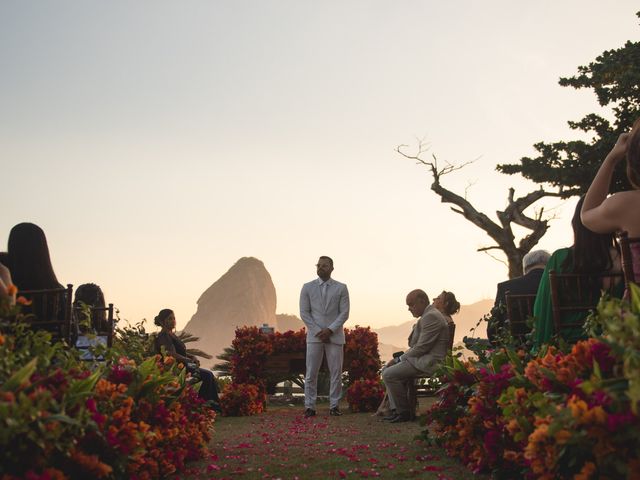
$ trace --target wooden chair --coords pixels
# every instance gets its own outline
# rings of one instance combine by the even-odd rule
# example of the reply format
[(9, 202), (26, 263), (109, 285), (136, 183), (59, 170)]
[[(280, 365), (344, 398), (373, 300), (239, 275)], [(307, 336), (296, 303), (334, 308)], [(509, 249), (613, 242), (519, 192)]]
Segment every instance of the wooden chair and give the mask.
[(507, 292), (505, 296), (507, 314), (507, 318), (509, 322), (509, 328), (511, 336), (515, 338), (523, 338), (525, 334), (529, 333), (531, 329), (527, 324), (527, 320), (533, 316), (533, 309), (536, 297), (536, 294), (512, 294)]
[[(88, 336), (81, 333), (78, 337), (75, 346), (80, 350), (86, 350), (80, 357), (87, 360), (92, 360), (93, 356), (88, 352), (88, 348), (99, 343), (111, 348), (113, 342), (114, 330), (115, 325), (114, 318), (114, 308), (112, 302), (105, 307), (90, 307), (89, 311), (91, 326), (95, 335)], [(77, 323), (80, 324), (86, 311), (79, 307), (74, 307), (73, 312)]]
[(621, 250), (622, 262), (626, 291), (627, 293), (629, 290), (629, 285), (631, 282), (638, 283), (638, 277), (640, 277), (640, 272), (635, 272), (634, 270), (632, 250), (636, 249), (640, 250), (640, 237), (630, 238), (628, 236), (628, 232), (624, 231), (619, 234), (619, 242)]
[(27, 316), (26, 321), (35, 329), (42, 329), (52, 333), (52, 340), (64, 340), (70, 344), (75, 339), (76, 331), (73, 327), (72, 318), (72, 297), (73, 287), (71, 283), (65, 287), (51, 289), (29, 290), (20, 291), (20, 295), (31, 301), (31, 305), (23, 307), (23, 311)]
[[(584, 274), (568, 273), (557, 273), (553, 269), (549, 273), (549, 278), (554, 329), (554, 333), (558, 334), (562, 328), (581, 327), (589, 313), (595, 309), (603, 292), (613, 296), (620, 283), (624, 281), (623, 273)], [(563, 316), (572, 313), (583, 313), (578, 321), (563, 321)]]

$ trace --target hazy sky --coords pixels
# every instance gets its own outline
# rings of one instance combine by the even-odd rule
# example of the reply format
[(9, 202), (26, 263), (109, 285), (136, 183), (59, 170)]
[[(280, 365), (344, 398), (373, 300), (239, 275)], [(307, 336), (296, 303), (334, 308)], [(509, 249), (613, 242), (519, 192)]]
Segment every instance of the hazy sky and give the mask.
[[(174, 308), (180, 328), (194, 315), (198, 296), (243, 256), (259, 257), (271, 274), (278, 294), (278, 313), (297, 313), (300, 285), (315, 277), (316, 257), (329, 254), (335, 261), (334, 277), (349, 285), (352, 305), (350, 324), (381, 326), (411, 319), (403, 302), (409, 289), (424, 288), (431, 297), (443, 289), (452, 290), (463, 304), (494, 296), (496, 282), (506, 279), (506, 267), (475, 249), (491, 244), (485, 234), (453, 212), (430, 189), (430, 172), (393, 152), (395, 147), (424, 137), (441, 161), (476, 163), (443, 180), (444, 185), (460, 193), (471, 183), (467, 197), (489, 215), (505, 206), (509, 186), (522, 195), (537, 187), (520, 179), (495, 173), (494, 166), (533, 154), (533, 142), (576, 138), (565, 122), (598, 109), (594, 94), (561, 87), (556, 82), (602, 53), (639, 37), (636, 1), (455, 1), (197, 1), (149, 1), (0, 1), (0, 155), (2, 178), (0, 227), (5, 247), (10, 227), (25, 220), (39, 224), (47, 233), (54, 269), (62, 283), (96, 282), (128, 320), (151, 319), (162, 308)], [(576, 201), (546, 203), (558, 217), (539, 246), (552, 250), (572, 243), (568, 222)]]

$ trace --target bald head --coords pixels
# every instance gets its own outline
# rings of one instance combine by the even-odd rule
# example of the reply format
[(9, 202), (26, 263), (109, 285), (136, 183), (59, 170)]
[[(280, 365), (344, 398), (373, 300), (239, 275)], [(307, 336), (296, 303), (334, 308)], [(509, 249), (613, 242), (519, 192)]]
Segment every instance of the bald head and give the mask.
[(422, 316), (426, 308), (429, 304), (429, 300), (428, 296), (422, 289), (417, 289), (412, 291), (407, 295), (406, 299), (406, 303), (410, 312), (411, 312), (413, 316), (417, 318)]

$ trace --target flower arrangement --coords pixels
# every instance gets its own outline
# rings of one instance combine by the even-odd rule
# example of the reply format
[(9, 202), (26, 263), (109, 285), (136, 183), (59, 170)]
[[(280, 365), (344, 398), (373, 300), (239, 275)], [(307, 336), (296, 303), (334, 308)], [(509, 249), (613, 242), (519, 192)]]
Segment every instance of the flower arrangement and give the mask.
[(619, 300), (601, 301), (597, 314), (591, 320), (591, 333), (600, 332), (600, 336), (577, 343), (567, 352), (550, 345), (534, 356), (504, 348), (491, 352), (480, 360), (461, 362), (455, 358), (450, 360), (444, 371), (445, 383), (439, 402), (430, 409), (423, 419), (433, 428), (424, 435), (445, 448), (449, 455), (456, 456), (474, 471), (490, 472), (499, 477), (556, 479), (571, 478), (634, 478), (640, 467), (640, 425), (633, 381), (640, 368), (629, 359), (640, 358), (640, 348), (634, 328), (640, 327), (640, 301), (634, 303), (633, 295), (640, 299), (638, 287), (632, 286), (632, 301), (630, 305)]
[(345, 329), (345, 344), (344, 353), (345, 363), (344, 368), (348, 373), (348, 384), (352, 384), (359, 379), (379, 379), (379, 373), (381, 364), (378, 347), (378, 338), (377, 333), (371, 331), (370, 327), (361, 327), (357, 325), (354, 329)]
[(384, 396), (385, 389), (380, 379), (360, 379), (352, 383), (347, 390), (346, 396), (351, 412), (371, 412), (377, 409)]
[(49, 333), (31, 330), (21, 319), (20, 312), (7, 314), (6, 306), (0, 306), (0, 441), (0, 479), (31, 478), (128, 478), (145, 479), (156, 478), (184, 470), (185, 462), (204, 456), (215, 416), (198, 397), (193, 387), (188, 385), (184, 373), (172, 360), (153, 357), (139, 363), (110, 351), (104, 366), (80, 361), (76, 352), (52, 341)]
[(259, 386), (252, 384), (240, 384), (229, 383), (225, 387), (222, 393), (221, 402), (222, 414), (225, 416), (248, 416), (258, 414), (264, 412), (264, 397), (265, 393), (261, 390)]
[[(236, 328), (235, 336), (231, 348), (219, 357), (224, 363), (216, 365), (216, 369), (229, 373), (232, 377), (232, 382), (236, 387), (228, 389), (228, 394), (235, 400), (236, 391), (239, 385), (253, 385), (258, 388), (259, 398), (264, 400), (262, 409), (266, 407), (266, 386), (268, 379), (264, 368), (270, 355), (289, 353), (298, 353), (303, 355), (306, 351), (306, 332), (304, 328), (297, 331), (278, 332), (264, 335), (257, 327)], [(379, 372), (381, 364), (379, 355), (377, 334), (370, 329), (357, 326), (353, 329), (345, 329), (344, 367), (347, 372), (347, 384), (350, 385), (360, 379), (379, 381)], [(231, 413), (234, 412), (246, 412), (259, 413), (253, 406), (236, 406), (225, 410), (223, 405), (223, 415), (241, 415), (249, 413)], [(365, 400), (361, 412), (368, 408), (366, 404), (369, 400)], [(249, 397), (245, 396), (245, 402), (254, 402)], [(220, 401), (224, 404), (229, 400), (225, 397)], [(239, 396), (236, 402), (241, 402), (243, 397)]]

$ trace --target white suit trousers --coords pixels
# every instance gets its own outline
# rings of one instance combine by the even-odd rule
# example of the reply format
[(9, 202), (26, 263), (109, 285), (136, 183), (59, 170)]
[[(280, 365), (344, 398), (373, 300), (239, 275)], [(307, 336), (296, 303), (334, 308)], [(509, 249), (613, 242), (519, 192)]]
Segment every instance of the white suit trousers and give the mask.
[(341, 398), (342, 388), (343, 344), (338, 344), (315, 342), (307, 342), (306, 357), (305, 392), (305, 408), (315, 409), (317, 397), (317, 385), (318, 373), (322, 363), (323, 355), (326, 355), (330, 376), (330, 392), (329, 399), (331, 408), (337, 407)]

